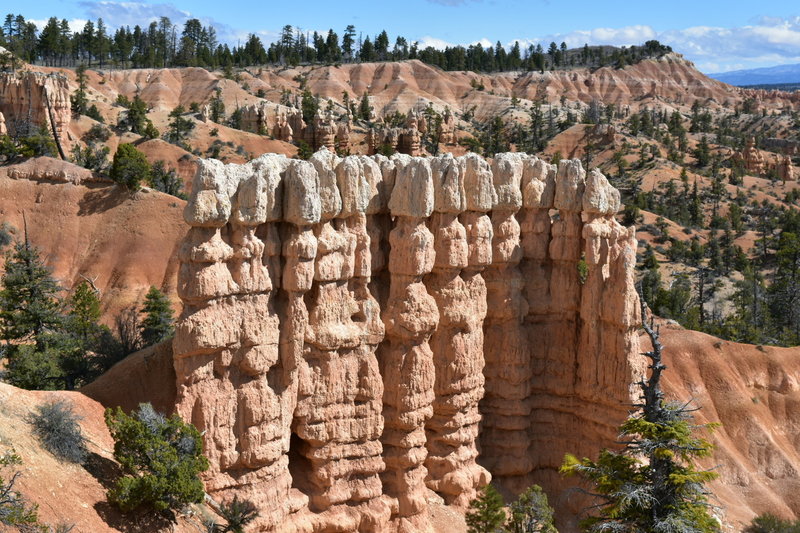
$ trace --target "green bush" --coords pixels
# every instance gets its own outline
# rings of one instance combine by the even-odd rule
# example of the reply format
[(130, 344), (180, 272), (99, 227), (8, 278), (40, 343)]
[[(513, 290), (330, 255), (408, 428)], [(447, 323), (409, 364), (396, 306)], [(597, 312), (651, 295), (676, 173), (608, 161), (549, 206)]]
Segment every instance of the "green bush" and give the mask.
[(87, 452), (85, 440), (81, 432), (79, 422), (81, 418), (73, 412), (72, 406), (62, 400), (41, 404), (31, 419), (35, 433), (46, 449), (58, 458), (71, 462), (81, 464), (86, 460)]
[(56, 145), (50, 133), (46, 127), (41, 127), (38, 132), (28, 136), (20, 138), (18, 147), (19, 153), (22, 157), (38, 157), (43, 156), (56, 157), (58, 154)]
[(106, 142), (110, 137), (111, 133), (108, 128), (104, 126), (99, 124), (95, 124), (90, 128), (88, 132), (83, 135), (82, 140), (88, 144), (96, 142)]
[[(37, 506), (29, 504), (14, 487), (20, 472), (13, 472), (9, 479), (0, 477), (0, 524), (12, 526), (17, 526), (19, 531), (34, 531), (41, 530), (38, 521)], [(21, 464), (21, 458), (12, 451), (0, 455), (0, 468)]]
[(744, 533), (800, 533), (800, 520), (791, 521), (782, 519), (768, 513), (759, 516), (753, 519), (752, 523), (743, 530)]
[(139, 190), (142, 181), (147, 179), (150, 174), (151, 168), (144, 154), (135, 148), (132, 144), (126, 143), (121, 143), (115, 154), (109, 176), (115, 182), (133, 191)]
[(150, 404), (142, 404), (129, 417), (119, 408), (105, 410), (106, 423), (115, 442), (114, 455), (126, 474), (117, 480), (115, 485), (108, 493), (109, 500), (125, 513), (145, 505), (162, 512), (180, 509), (188, 504), (202, 502), (204, 495), (204, 489), (198, 475), (209, 467), (208, 461), (202, 454), (202, 437), (195, 427), (182, 421), (176, 413), (168, 418), (156, 412)]
[(549, 505), (547, 497), (539, 485), (533, 485), (520, 495), (518, 499), (509, 506), (510, 516), (507, 528), (508, 533), (558, 533), (554, 525), (554, 510)]

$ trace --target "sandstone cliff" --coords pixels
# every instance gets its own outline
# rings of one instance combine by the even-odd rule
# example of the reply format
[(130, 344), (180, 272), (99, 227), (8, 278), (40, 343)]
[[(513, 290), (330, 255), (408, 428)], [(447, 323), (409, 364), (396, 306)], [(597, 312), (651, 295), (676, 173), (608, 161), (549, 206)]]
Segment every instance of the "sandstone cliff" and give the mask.
[(26, 71), (18, 74), (12, 73), (0, 74), (0, 112), (5, 117), (6, 127), (11, 134), (27, 135), (42, 127), (48, 128), (50, 134), (55, 135), (60, 143), (66, 143), (69, 123), (71, 116), (68, 80), (65, 76), (57, 74), (46, 75), (39, 72)]
[(179, 251), (178, 293), (185, 304), (173, 344), (178, 413), (205, 432), (206, 452), (213, 466), (205, 479), (208, 492), (217, 497), (235, 493), (253, 499), (262, 510), (259, 527), (265, 531), (432, 531), (428, 503), (434, 491), (450, 505), (464, 506), (491, 477), (509, 495), (535, 482), (545, 485), (563, 510), (575, 505), (555, 473), (565, 450), (587, 455), (612, 442), (630, 399), (630, 384), (639, 372), (634, 233), (614, 221), (620, 196), (597, 170), (587, 176), (578, 160), (562, 161), (558, 168), (523, 154), (500, 154), (491, 165), (478, 156), (423, 158), (350, 156), (342, 159), (323, 149), (307, 162), (268, 154), (243, 165), (226, 165), (214, 160), (201, 161), (183, 217), (191, 227)]
[(102, 307), (105, 323), (112, 324), (115, 315), (122, 309), (133, 305), (140, 306), (149, 287), (153, 285), (164, 291), (180, 308), (176, 292), (175, 280), (178, 267), (177, 248), (187, 229), (180, 218), (185, 201), (150, 189), (132, 193), (101, 178), (78, 166), (50, 158), (43, 157), (0, 168), (0, 222), (8, 224), (15, 239), (22, 239), (26, 221), (30, 241), (39, 248), (54, 276), (65, 289), (70, 290), (88, 276), (102, 292)]

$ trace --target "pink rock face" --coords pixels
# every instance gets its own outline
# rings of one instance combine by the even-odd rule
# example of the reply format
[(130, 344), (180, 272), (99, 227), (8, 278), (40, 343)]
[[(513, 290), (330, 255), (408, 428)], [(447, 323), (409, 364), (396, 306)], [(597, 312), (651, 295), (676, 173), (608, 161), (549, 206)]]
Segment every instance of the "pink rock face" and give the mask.
[(64, 76), (54, 74), (48, 75), (32, 72), (0, 74), (0, 109), (5, 121), (5, 129), (12, 134), (26, 134), (23, 130), (34, 132), (43, 126), (52, 132), (51, 127), (55, 129), (64, 150), (68, 152), (67, 133), (71, 115), (68, 81)]
[(428, 503), (432, 490), (448, 504), (463, 508), (491, 478), (510, 497), (535, 482), (543, 485), (560, 512), (576, 507), (556, 473), (565, 452), (591, 454), (614, 441), (617, 425), (625, 418), (633, 380), (643, 369), (636, 366), (638, 309), (633, 283), (635, 247), (634, 232), (613, 220), (620, 196), (596, 170), (587, 177), (578, 161), (563, 161), (558, 169), (523, 154), (499, 154), (491, 164), (477, 156), (416, 158), (407, 155), (339, 158), (324, 148), (307, 162), (268, 154), (242, 166), (202, 161), (184, 215), (191, 227), (180, 251), (179, 293), (185, 305), (173, 343), (179, 413), (205, 433), (205, 450), (212, 466), (205, 478), (208, 493), (217, 500), (239, 495), (254, 501), (261, 511), (256, 531), (432, 532)]

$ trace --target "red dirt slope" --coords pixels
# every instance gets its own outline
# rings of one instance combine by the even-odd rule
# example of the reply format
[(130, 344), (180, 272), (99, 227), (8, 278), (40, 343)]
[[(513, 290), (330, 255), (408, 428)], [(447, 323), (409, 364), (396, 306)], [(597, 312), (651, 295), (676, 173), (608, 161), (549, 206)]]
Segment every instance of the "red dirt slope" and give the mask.
[(701, 409), (696, 413), (700, 422), (719, 422), (723, 425), (713, 433), (711, 440), (716, 446), (714, 455), (704, 466), (718, 470), (721, 477), (710, 486), (724, 512), (724, 522), (734, 525), (733, 531), (738, 531), (756, 515), (767, 512), (786, 517), (800, 517), (800, 476), (797, 469), (800, 464), (800, 348), (765, 347), (729, 342), (701, 333), (683, 329), (671, 323), (662, 327), (662, 341), (665, 346), (665, 362), (670, 368), (664, 373), (667, 397), (684, 402), (692, 398)]
[[(177, 305), (176, 289), (177, 245), (188, 229), (181, 217), (185, 201), (151, 190), (143, 190), (133, 194), (113, 184), (103, 183), (80, 185), (60, 182), (9, 178), (14, 174), (15, 166), (0, 168), (0, 221), (12, 225), (15, 238), (23, 238), (23, 212), (27, 222), (29, 240), (38, 247), (63, 287), (70, 289), (83, 280), (81, 274), (91, 278), (102, 291), (103, 311), (107, 321), (122, 308), (142, 301), (147, 289), (153, 285), (166, 292)], [(38, 160), (42, 167), (67, 169), (66, 174), (76, 173), (74, 165), (45, 158)]]

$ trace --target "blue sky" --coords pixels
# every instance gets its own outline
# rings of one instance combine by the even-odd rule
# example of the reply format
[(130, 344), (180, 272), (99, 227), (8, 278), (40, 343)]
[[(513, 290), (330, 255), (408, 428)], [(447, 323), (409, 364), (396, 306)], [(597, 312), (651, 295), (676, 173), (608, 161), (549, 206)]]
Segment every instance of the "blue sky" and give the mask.
[(384, 29), (389, 33), (391, 42), (398, 34), (424, 45), (470, 44), (476, 42), (509, 44), (516, 40), (525, 43), (564, 41), (571, 46), (590, 44), (630, 45), (654, 38), (672, 46), (706, 72), (713, 72), (800, 62), (800, 2), (780, 1), (761, 2), (686, 0), (651, 1), (593, 0), (407, 0), (390, 2), (371, 0), (347, 2), (310, 0), (241, 2), (213, 0), (102, 1), (84, 0), (39, 0), (23, 4), (14, 4), (11, 11), (20, 10), (26, 18), (39, 22), (51, 16), (68, 19), (75, 29), (87, 20), (102, 17), (108, 26), (142, 24), (164, 14), (178, 24), (193, 16), (216, 26), (222, 40), (234, 43), (245, 39), (248, 33), (257, 33), (267, 43), (273, 40), (282, 26), (288, 24), (310, 31), (326, 31), (332, 27), (340, 36), (346, 25), (352, 24), (365, 35), (373, 35)]

